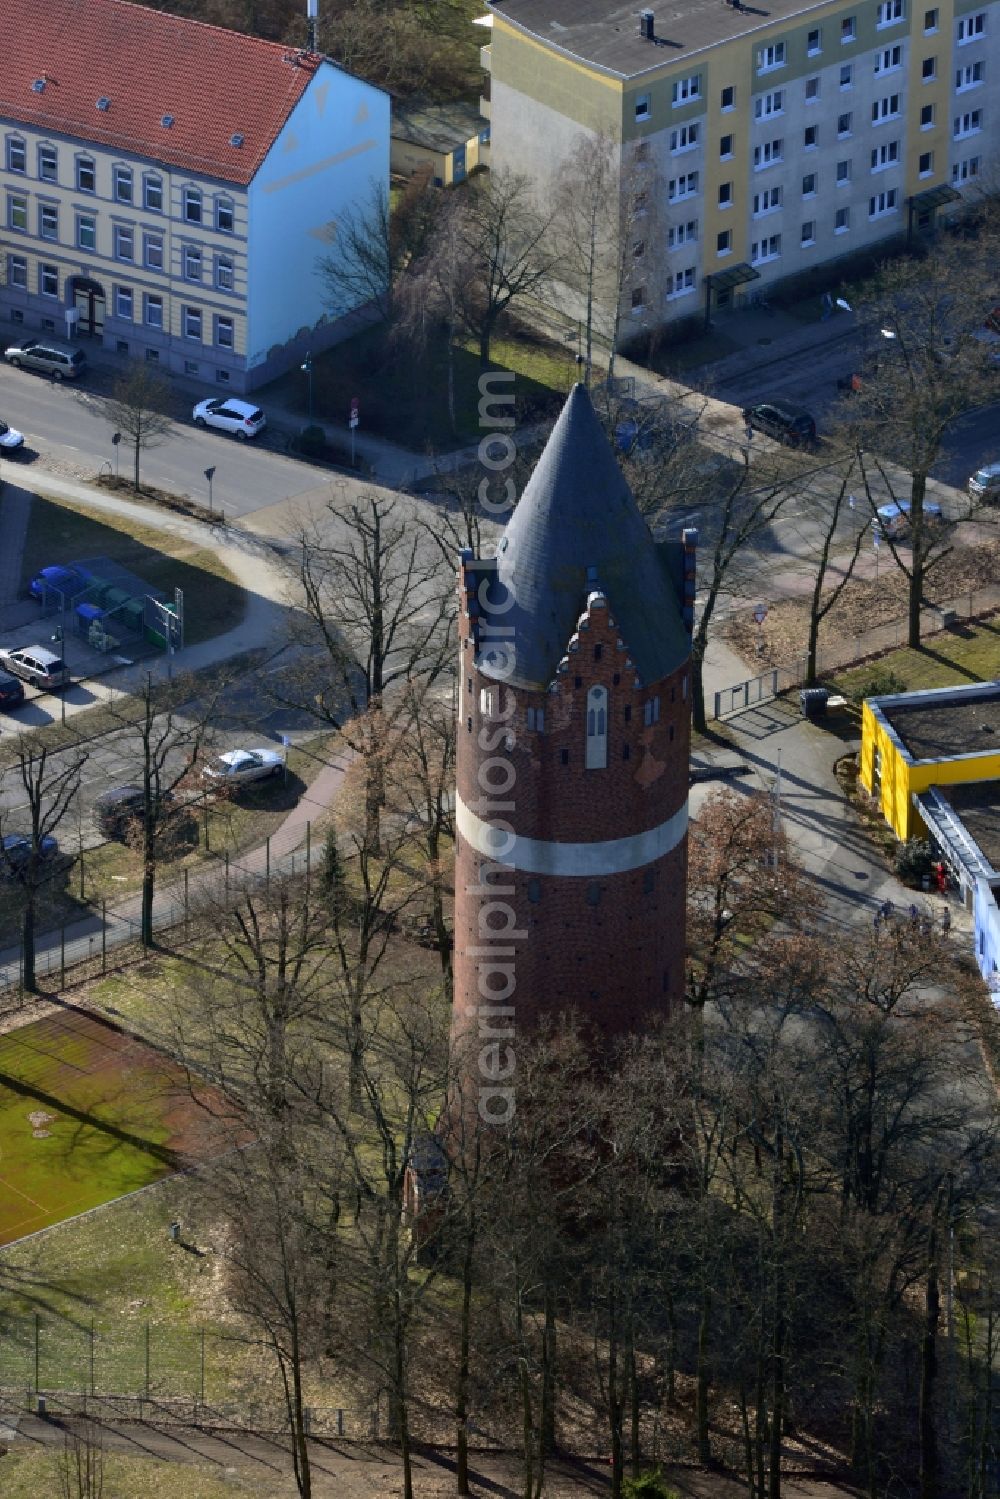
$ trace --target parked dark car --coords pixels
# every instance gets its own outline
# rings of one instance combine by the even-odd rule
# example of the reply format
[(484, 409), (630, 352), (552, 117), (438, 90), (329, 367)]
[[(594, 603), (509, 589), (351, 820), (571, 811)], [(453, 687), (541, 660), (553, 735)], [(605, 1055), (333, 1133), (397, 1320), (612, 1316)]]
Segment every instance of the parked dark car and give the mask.
[[(2, 856), (0, 856), (0, 875), (10, 874), (16, 876), (22, 873), (28, 865), (31, 849), (31, 839), (29, 835), (18, 833), (10, 833), (2, 837)], [(41, 858), (46, 861), (55, 857), (58, 852), (58, 844), (55, 836), (45, 835), (40, 839), (39, 850)]]
[(808, 446), (816, 441), (817, 432), (815, 420), (810, 413), (783, 400), (758, 403), (742, 410), (742, 417), (748, 427), (762, 432), (791, 447)]
[(21, 705), (24, 700), (24, 687), (22, 682), (17, 678), (5, 672), (0, 672), (0, 710), (8, 711)]
[[(107, 838), (122, 839), (131, 824), (142, 815), (144, 795), (142, 785), (122, 785), (107, 790), (96, 799), (93, 809), (93, 819), (96, 826)], [(173, 800), (169, 792), (164, 792), (161, 799), (164, 804)]]

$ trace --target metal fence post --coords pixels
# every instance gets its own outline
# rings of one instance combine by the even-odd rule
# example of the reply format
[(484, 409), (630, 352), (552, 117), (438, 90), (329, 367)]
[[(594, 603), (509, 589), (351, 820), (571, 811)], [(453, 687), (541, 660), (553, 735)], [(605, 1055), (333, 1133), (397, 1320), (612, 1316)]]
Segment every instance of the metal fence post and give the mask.
[(150, 1324), (147, 1320), (145, 1324), (144, 1335), (144, 1363), (145, 1385), (145, 1397), (148, 1401), (150, 1397)]
[(305, 847), (306, 865), (305, 869), (306, 883), (306, 890), (308, 894), (310, 872), (311, 854), (311, 820), (307, 820), (306, 827), (306, 843)]
[(227, 847), (224, 854), (225, 880), (225, 890), (227, 897), (229, 892), (230, 876), (230, 855)]
[(205, 1403), (205, 1366), (206, 1338), (205, 1327), (200, 1328), (200, 1375), (199, 1402), (203, 1407)]
[(106, 900), (102, 900), (101, 950), (101, 967), (102, 975), (106, 974), (107, 968), (107, 909)]
[(65, 924), (63, 924), (60, 929), (60, 988), (64, 989), (66, 984), (65, 967)]
[(95, 1387), (95, 1346), (96, 1330), (94, 1318), (92, 1318), (90, 1333), (89, 1362), (90, 1370), (90, 1394), (93, 1398), (96, 1392)]
[(185, 867), (183, 873), (184, 920), (185, 924), (185, 937), (189, 936), (189, 869)]
[(266, 858), (265, 877), (265, 886), (269, 891), (270, 872), (271, 838), (269, 834), (266, 840), (265, 851)]
[(37, 1395), (40, 1385), (40, 1314), (35, 1311), (34, 1318), (34, 1390)]

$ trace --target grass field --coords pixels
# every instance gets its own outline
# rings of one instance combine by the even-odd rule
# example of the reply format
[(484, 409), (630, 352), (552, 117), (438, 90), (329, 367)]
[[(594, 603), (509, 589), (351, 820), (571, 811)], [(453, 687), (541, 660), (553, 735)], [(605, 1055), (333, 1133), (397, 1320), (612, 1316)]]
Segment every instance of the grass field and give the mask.
[(98, 1018), (78, 1010), (68, 1010), (0, 1036), (0, 1245), (156, 1181), (193, 1157), (211, 1152), (211, 1136), (207, 1120), (185, 1093), (180, 1076), (159, 1054)]
[(928, 639), (920, 651), (905, 647), (888, 652), (876, 660), (854, 669), (838, 673), (834, 680), (837, 691), (853, 696), (863, 693), (874, 678), (876, 684), (890, 672), (901, 684), (900, 690), (919, 690), (993, 679), (1000, 670), (1000, 616), (936, 634)]
[(111, 559), (134, 573), (151, 587), (171, 596), (175, 587), (183, 588), (185, 601), (185, 640), (190, 645), (224, 632), (239, 623), (245, 608), (245, 592), (210, 547), (198, 547), (151, 526), (111, 515), (98, 516), (48, 496), (34, 495), (22, 563), (22, 587), (44, 567), (100, 556)]
[[(160, 1462), (110, 1453), (105, 1456), (103, 1499), (135, 1499), (155, 1493), (159, 1499), (236, 1499), (240, 1496), (290, 1496), (295, 1492), (292, 1483), (272, 1476), (264, 1480), (198, 1464)], [(60, 1494), (60, 1460), (58, 1453), (19, 1449), (10, 1452), (0, 1460), (0, 1489), (5, 1499), (48, 1499)]]

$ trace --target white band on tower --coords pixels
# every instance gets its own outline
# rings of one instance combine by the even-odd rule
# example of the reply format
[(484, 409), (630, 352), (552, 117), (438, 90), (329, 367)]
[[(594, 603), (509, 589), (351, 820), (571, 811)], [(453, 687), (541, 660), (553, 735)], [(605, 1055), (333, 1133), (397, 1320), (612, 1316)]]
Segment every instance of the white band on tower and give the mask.
[(688, 827), (688, 800), (674, 815), (656, 827), (629, 837), (593, 842), (560, 842), (530, 838), (510, 833), (505, 828), (483, 821), (457, 796), (457, 829), (462, 837), (483, 856), (525, 873), (578, 877), (596, 877), (624, 873), (641, 868), (668, 854), (682, 842)]

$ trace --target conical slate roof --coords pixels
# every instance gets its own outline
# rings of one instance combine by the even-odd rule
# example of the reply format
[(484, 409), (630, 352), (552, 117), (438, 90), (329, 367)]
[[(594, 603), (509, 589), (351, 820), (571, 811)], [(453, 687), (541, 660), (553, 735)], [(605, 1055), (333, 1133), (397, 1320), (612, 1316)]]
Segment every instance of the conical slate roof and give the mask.
[[(622, 638), (643, 682), (651, 685), (675, 671), (691, 653), (676, 594), (647, 525), (622, 474), (584, 386), (577, 383), (570, 394), (497, 549), (497, 575), (516, 600), (502, 622), (513, 627), (514, 672), (498, 671), (512, 686), (540, 690), (551, 682), (591, 591), (599, 588), (607, 597)], [(487, 653), (479, 664), (484, 673), (493, 675)]]

